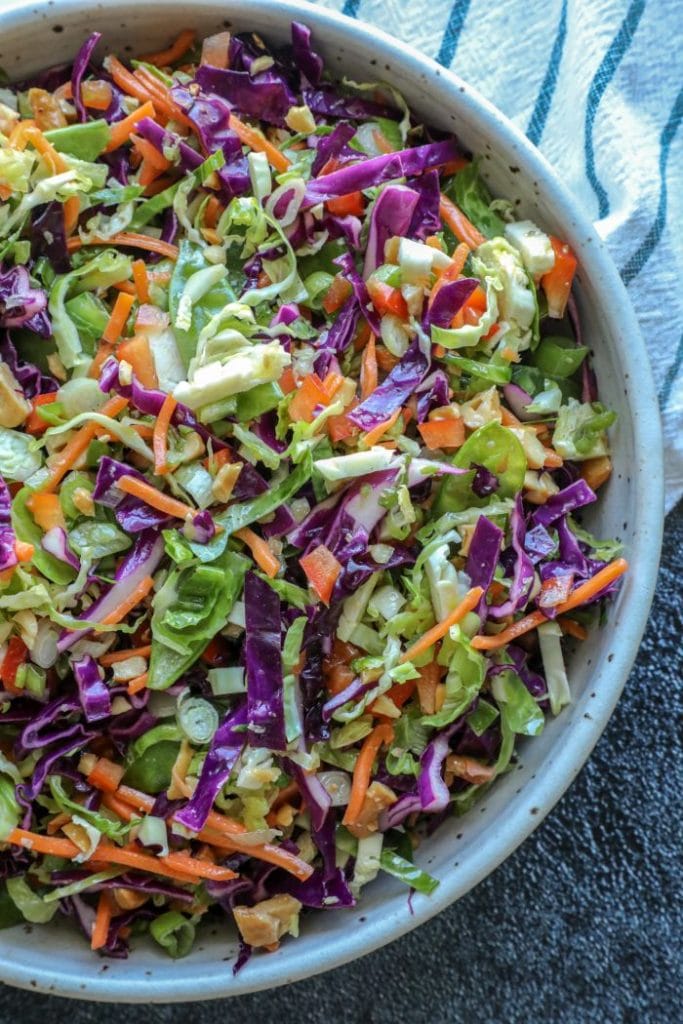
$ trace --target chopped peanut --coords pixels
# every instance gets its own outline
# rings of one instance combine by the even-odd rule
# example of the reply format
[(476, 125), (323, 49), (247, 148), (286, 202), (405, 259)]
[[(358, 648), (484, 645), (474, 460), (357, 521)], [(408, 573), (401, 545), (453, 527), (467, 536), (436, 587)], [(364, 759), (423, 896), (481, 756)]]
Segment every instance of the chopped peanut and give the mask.
[(285, 121), (287, 125), (293, 132), (300, 133), (311, 133), (315, 131), (316, 127), (316, 123), (311, 111), (308, 106), (304, 105), (291, 107), (285, 117)]
[(253, 907), (235, 907), (233, 911), (236, 923), (244, 941), (252, 946), (265, 947), (276, 944), (282, 936), (295, 929), (302, 904), (292, 896), (282, 894), (261, 902)]
[(382, 811), (396, 802), (397, 798), (393, 791), (382, 783), (375, 781), (370, 784), (366, 793), (362, 807), (355, 821), (347, 824), (347, 828), (358, 838), (365, 838), (377, 831), (379, 823), (379, 818)]
[(446, 759), (445, 766), (445, 781), (449, 787), (455, 777), (460, 778), (472, 784), (483, 784), (492, 780), (495, 775), (495, 767), (484, 764), (472, 757), (449, 754)]
[(217, 501), (222, 502), (227, 502), (231, 497), (233, 490), (241, 471), (242, 463), (226, 463), (218, 471), (212, 485), (212, 492)]
[(4, 363), (0, 363), (0, 426), (14, 428), (23, 423), (31, 411), (31, 403), (25, 399), (19, 384), (8, 366)]
[(113, 889), (114, 898), (117, 904), (122, 910), (127, 911), (136, 909), (144, 904), (149, 898), (150, 895), (123, 887)]
[(79, 487), (74, 489), (72, 497), (73, 503), (78, 510), (84, 515), (91, 517), (95, 515), (95, 505), (90, 491), (84, 488)]

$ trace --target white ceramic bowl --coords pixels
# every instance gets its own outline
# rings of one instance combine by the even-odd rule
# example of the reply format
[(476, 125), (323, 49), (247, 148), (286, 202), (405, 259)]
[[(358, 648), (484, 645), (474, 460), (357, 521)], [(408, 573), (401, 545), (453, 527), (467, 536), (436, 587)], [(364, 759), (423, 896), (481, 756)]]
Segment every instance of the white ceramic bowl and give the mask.
[(569, 669), (574, 703), (547, 726), (542, 736), (522, 744), (520, 762), (468, 816), (448, 821), (419, 852), (418, 862), (442, 882), (432, 897), (414, 896), (411, 917), (403, 884), (386, 877), (369, 887), (356, 910), (312, 914), (304, 919), (300, 939), (286, 941), (277, 955), (258, 955), (234, 978), (230, 961), (236, 952), (234, 933), (227, 927), (204, 931), (191, 956), (176, 962), (144, 943), (125, 961), (101, 961), (68, 926), (0, 931), (0, 979), (14, 985), (83, 998), (118, 1001), (180, 1001), (225, 996), (284, 984), (340, 965), (393, 940), (449, 905), (485, 877), (529, 835), (574, 779), (606, 725), (632, 665), (648, 615), (656, 577), (662, 527), (662, 455), (658, 408), (646, 352), (626, 292), (607, 252), (576, 202), (541, 156), (501, 114), (454, 75), (376, 29), (310, 5), (264, 0), (257, 2), (191, 2), (187, 0), (16, 2), (5, 0), (0, 9), (0, 66), (17, 78), (72, 57), (85, 37), (97, 28), (109, 47), (120, 56), (164, 46), (177, 31), (190, 25), (204, 35), (224, 27), (237, 31), (254, 30), (276, 43), (287, 41), (291, 19), (304, 20), (313, 30), (315, 43), (332, 73), (363, 81), (378, 77), (394, 84), (423, 119), (457, 134), (468, 148), (483, 155), (485, 174), (495, 194), (518, 201), (522, 212), (570, 243), (580, 260), (577, 295), (604, 402), (619, 412), (618, 424), (612, 431), (615, 471), (589, 524), (599, 534), (622, 537), (632, 568), (610, 612), (609, 624), (576, 650)]

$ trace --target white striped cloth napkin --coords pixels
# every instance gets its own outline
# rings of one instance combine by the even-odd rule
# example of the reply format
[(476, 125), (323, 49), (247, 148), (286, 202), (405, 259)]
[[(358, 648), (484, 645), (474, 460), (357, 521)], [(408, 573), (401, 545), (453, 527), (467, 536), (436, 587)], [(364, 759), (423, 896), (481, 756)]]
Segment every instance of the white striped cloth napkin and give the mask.
[(683, 272), (683, 132), (678, 131), (683, 113), (683, 76), (676, 46), (683, 27), (681, 0), (505, 0), (500, 4), (479, 0), (317, 0), (320, 5), (374, 24), (457, 72), (509, 116), (559, 170), (606, 241), (630, 293), (652, 361), (664, 425), (666, 452), (666, 506), (669, 511), (683, 495)]

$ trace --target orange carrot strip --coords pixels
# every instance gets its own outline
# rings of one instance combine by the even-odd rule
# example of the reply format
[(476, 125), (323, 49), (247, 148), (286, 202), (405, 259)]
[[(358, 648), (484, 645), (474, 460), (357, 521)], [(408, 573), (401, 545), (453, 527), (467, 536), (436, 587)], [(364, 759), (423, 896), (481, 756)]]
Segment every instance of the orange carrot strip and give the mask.
[[(115, 83), (127, 94), (135, 97), (143, 104), (152, 101), (157, 111), (166, 120), (171, 119), (174, 115), (173, 105), (158, 90), (129, 71), (114, 57), (110, 55), (107, 59), (107, 68)], [(163, 83), (158, 82), (159, 86), (163, 88)]]
[(377, 386), (378, 380), (378, 367), (376, 353), (376, 342), (374, 334), (371, 334), (363, 353), (360, 378), (361, 384), (361, 400), (365, 400), (373, 393)]
[(558, 624), (564, 633), (582, 641), (586, 639), (588, 635), (588, 633), (584, 626), (572, 619), (564, 616), (557, 619)]
[(66, 528), (63, 512), (59, 498), (56, 494), (36, 492), (27, 499), (26, 506), (30, 512), (36, 524), (45, 532), (56, 527)]
[[(77, 432), (59, 453), (50, 468), (49, 477), (39, 490), (43, 492), (53, 491), (65, 475), (73, 466), (81, 455), (85, 452), (100, 428), (97, 423), (89, 423), (80, 428)], [(99, 411), (103, 415), (114, 418), (128, 405), (128, 399), (121, 396), (116, 396), (106, 401)]]
[(70, 840), (56, 837), (46, 836), (19, 828), (15, 828), (10, 832), (5, 841), (12, 844), (29, 850), (33, 852), (71, 859), (83, 852)]
[(141, 813), (150, 813), (155, 804), (155, 798), (125, 785), (121, 785), (116, 789), (115, 794), (117, 798), (137, 811)]
[(98, 901), (96, 916), (93, 926), (91, 938), (91, 948), (93, 951), (102, 948), (106, 943), (113, 913), (111, 894), (105, 890), (100, 893)]
[[(619, 558), (598, 572), (593, 577), (577, 587), (567, 601), (556, 607), (557, 613), (563, 614), (585, 603), (628, 570), (628, 564), (625, 559)], [(501, 632), (493, 636), (477, 636), (472, 639), (472, 647), (478, 650), (493, 650), (505, 645), (547, 621), (547, 617), (541, 611), (534, 611), (511, 625)]]
[(165, 67), (175, 63), (193, 46), (196, 38), (194, 30), (189, 29), (184, 29), (178, 36), (171, 46), (164, 50), (143, 56), (140, 60), (158, 67)]
[(277, 171), (284, 172), (289, 168), (290, 162), (285, 155), (268, 141), (260, 131), (244, 123), (231, 112), (229, 126), (238, 136), (243, 143), (253, 150), (265, 153), (269, 162)]
[(110, 843), (100, 842), (93, 855), (89, 860), (93, 863), (103, 863), (118, 864), (172, 878), (181, 877), (183, 881), (202, 878), (217, 881), (228, 881), (238, 876), (230, 869), (203, 862), (186, 854), (174, 853), (161, 857), (156, 857), (141, 853), (134, 849), (118, 847)]
[(125, 492), (139, 498), (151, 507), (177, 518), (184, 520), (189, 516), (194, 517), (197, 511), (188, 505), (173, 498), (161, 492), (151, 485), (132, 476), (124, 475), (119, 480), (117, 486)]
[(155, 422), (153, 436), (154, 470), (157, 475), (164, 475), (168, 473), (171, 467), (167, 464), (168, 443), (168, 433), (177, 402), (171, 394), (167, 394)]
[(234, 536), (243, 541), (250, 549), (255, 561), (264, 572), (271, 578), (275, 578), (281, 567), (281, 563), (272, 552), (266, 541), (248, 527), (235, 531)]
[(295, 855), (272, 844), (266, 844), (255, 846), (240, 843), (239, 838), (230, 838), (208, 827), (198, 833), (198, 839), (209, 844), (215, 848), (229, 852), (245, 852), (251, 856), (268, 863), (279, 866), (304, 882), (312, 874), (313, 868), (300, 858)]
[(137, 290), (135, 286), (132, 282), (128, 281), (122, 281), (118, 282), (112, 286), (116, 291), (122, 292), (134, 297), (137, 296)]
[(102, 340), (112, 345), (118, 340), (123, 332), (127, 320), (135, 300), (133, 296), (123, 292), (120, 292), (117, 297), (108, 322), (102, 334)]
[(135, 811), (129, 805), (118, 799), (114, 793), (103, 792), (101, 799), (101, 804), (119, 816), (122, 820), (131, 821), (135, 815)]
[(428, 631), (406, 651), (401, 655), (400, 663), (404, 663), (412, 660), (429, 649), (445, 635), (451, 627), (461, 621), (478, 603), (484, 592), (482, 588), (478, 586), (470, 589), (453, 611), (443, 620)]
[(27, 562), (31, 560), (35, 552), (34, 544), (24, 542), (18, 539), (15, 539), (14, 546), (17, 559), (19, 563)]
[(129, 140), (131, 134), (136, 124), (145, 117), (156, 118), (156, 112), (152, 101), (147, 101), (131, 113), (124, 118), (112, 124), (110, 131), (110, 139), (106, 147), (105, 152), (110, 152), (118, 148)]
[(365, 434), (363, 439), (366, 446), (371, 447), (387, 432), (395, 425), (401, 413), (400, 407), (385, 421), (379, 424)]
[(129, 681), (127, 685), (127, 693), (132, 696), (146, 688), (149, 677), (149, 672), (145, 672)]
[(486, 239), (455, 204), (446, 196), (442, 192), (440, 203), (440, 216), (460, 242), (466, 244), (473, 249), (484, 243)]
[(158, 388), (158, 381), (148, 338), (142, 334), (137, 334), (120, 343), (116, 352), (117, 360), (126, 362), (131, 366), (136, 379), (146, 388)]
[(114, 625), (122, 621), (128, 613), (140, 603), (150, 592), (154, 585), (154, 579), (150, 576), (145, 576), (137, 585), (117, 607), (101, 620), (102, 625)]
[[(32, 122), (25, 130), (25, 138), (32, 143), (34, 147), (52, 166), (55, 173), (65, 173), (69, 168), (62, 156), (58, 153), (36, 125)], [(78, 196), (74, 196), (65, 201), (63, 211), (64, 215), (65, 231), (67, 236), (72, 233), (77, 223), (80, 210), (80, 200)]]
[(135, 657), (149, 657), (151, 653), (151, 645), (148, 645), (125, 650), (120, 650), (102, 655), (99, 659), (99, 663), (104, 667), (109, 667), (115, 664), (129, 659)]
[(134, 261), (132, 265), (134, 283), (138, 299), (141, 304), (148, 304), (150, 301), (149, 288), (149, 281), (145, 262), (141, 259)]
[(90, 784), (106, 792), (114, 792), (119, 786), (125, 770), (123, 766), (119, 765), (104, 757), (99, 757), (93, 768), (88, 774), (87, 779)]
[(350, 798), (343, 819), (345, 825), (355, 822), (362, 808), (369, 784), (372, 766), (382, 744), (391, 742), (394, 734), (393, 727), (387, 723), (383, 723), (376, 726), (370, 734), (364, 740), (354, 768)]
[(85, 242), (78, 236), (68, 239), (67, 246), (69, 252), (75, 251), (86, 245), (118, 246), (142, 249), (158, 253), (175, 261), (178, 257), (179, 253), (178, 247), (159, 239), (136, 233), (122, 232), (103, 240), (95, 238)]

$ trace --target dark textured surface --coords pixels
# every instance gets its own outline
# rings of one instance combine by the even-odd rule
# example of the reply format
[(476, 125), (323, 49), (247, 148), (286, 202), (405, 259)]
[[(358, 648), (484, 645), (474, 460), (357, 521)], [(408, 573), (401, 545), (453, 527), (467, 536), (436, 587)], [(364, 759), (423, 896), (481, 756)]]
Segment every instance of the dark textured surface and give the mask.
[(625, 693), (592, 757), (571, 789), (531, 838), (488, 879), (433, 921), (380, 951), (335, 972), (268, 993), (188, 1007), (117, 1007), (65, 1001), (0, 987), (0, 1022), (65, 1024), (198, 1021), (211, 1024), (275, 1021), (279, 1024), (358, 1022), (377, 1024), (518, 1024), (673, 1024), (680, 1019), (683, 984), (680, 795), (683, 790), (681, 698), (683, 667), (683, 504), (668, 517), (659, 584), (649, 628)]

